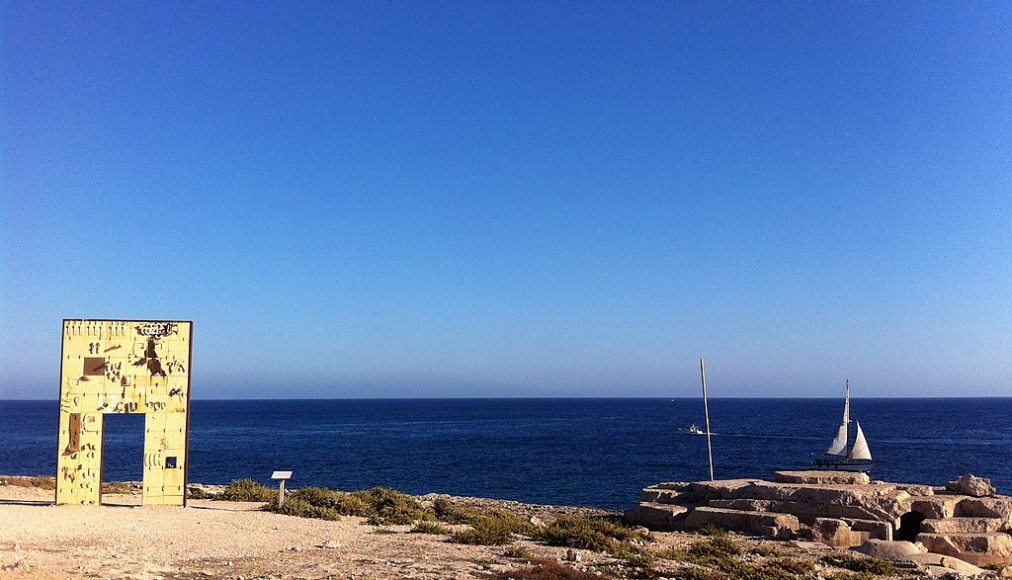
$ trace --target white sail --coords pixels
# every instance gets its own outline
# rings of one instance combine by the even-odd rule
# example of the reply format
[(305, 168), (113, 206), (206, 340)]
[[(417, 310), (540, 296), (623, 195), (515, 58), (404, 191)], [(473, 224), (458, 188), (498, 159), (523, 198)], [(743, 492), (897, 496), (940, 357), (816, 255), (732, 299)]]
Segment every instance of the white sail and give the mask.
[(832, 455), (845, 456), (848, 437), (849, 409), (850, 402), (849, 399), (849, 380), (845, 388), (845, 402), (842, 420), (835, 437), (833, 441), (825, 453)]
[(857, 430), (856, 440), (848, 456), (848, 459), (868, 460), (873, 460), (865, 437), (858, 421), (856, 424)]

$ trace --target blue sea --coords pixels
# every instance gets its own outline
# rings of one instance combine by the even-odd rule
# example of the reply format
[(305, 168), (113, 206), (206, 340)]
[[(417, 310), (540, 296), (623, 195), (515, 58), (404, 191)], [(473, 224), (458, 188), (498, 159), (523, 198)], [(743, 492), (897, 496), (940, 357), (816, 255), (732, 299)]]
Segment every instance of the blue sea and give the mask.
[[(273, 469), (294, 470), (291, 487), (318, 485), (347, 490), (384, 486), (415, 494), (433, 492), (509, 499), (538, 503), (627, 508), (636, 504), (640, 488), (662, 481), (707, 479), (706, 437), (679, 433), (679, 428), (704, 421), (700, 399), (455, 399), (201, 400), (192, 401), (190, 482), (223, 483), (245, 476), (267, 482)], [(1012, 493), (1012, 398), (852, 399), (852, 416), (860, 422), (875, 458), (884, 462), (872, 472), (873, 478), (940, 485), (966, 472), (990, 478), (1002, 493)], [(767, 477), (776, 469), (804, 468), (829, 445), (841, 417), (842, 401), (829, 399), (713, 399), (709, 405), (716, 478)], [(55, 474), (58, 407), (56, 401), (0, 401), (0, 474)], [(106, 415), (105, 480), (141, 480), (143, 415)]]

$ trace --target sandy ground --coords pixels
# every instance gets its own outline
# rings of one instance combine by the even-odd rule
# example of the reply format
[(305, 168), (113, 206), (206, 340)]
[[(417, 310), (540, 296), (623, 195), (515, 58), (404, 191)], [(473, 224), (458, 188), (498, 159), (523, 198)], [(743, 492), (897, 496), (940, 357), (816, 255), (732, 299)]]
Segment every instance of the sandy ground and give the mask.
[[(53, 506), (53, 491), (0, 485), (0, 579), (99, 578), (172, 579), (225, 578), (237, 579), (272, 578), (298, 579), (335, 578), (377, 579), (396, 578), (484, 578), (527, 562), (503, 557), (503, 547), (467, 546), (447, 542), (445, 536), (409, 533), (409, 526), (376, 527), (362, 524), (362, 518), (346, 517), (336, 522), (290, 517), (257, 510), (260, 504), (201, 500), (191, 500), (187, 508), (167, 506), (140, 506), (140, 495), (103, 495), (103, 507)], [(521, 541), (532, 557), (560, 558), (566, 550)], [(586, 564), (604, 556), (587, 552), (582, 559)]]

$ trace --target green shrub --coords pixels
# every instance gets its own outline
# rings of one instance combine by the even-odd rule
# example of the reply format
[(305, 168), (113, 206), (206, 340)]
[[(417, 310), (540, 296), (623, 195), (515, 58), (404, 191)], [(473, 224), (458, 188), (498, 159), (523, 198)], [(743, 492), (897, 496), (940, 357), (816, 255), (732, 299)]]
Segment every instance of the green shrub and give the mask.
[(513, 534), (518, 532), (516, 522), (508, 518), (502, 518), (494, 516), (487, 516), (473, 521), (471, 529), (455, 532), (451, 537), (451, 541), (456, 543), (476, 545), (504, 545), (513, 542)]
[(636, 531), (610, 522), (575, 516), (562, 516), (550, 525), (535, 532), (537, 538), (550, 545), (586, 549), (601, 552), (616, 553), (629, 551), (622, 548), (621, 544), (637, 537)]
[(440, 523), (432, 521), (423, 520), (418, 522), (410, 531), (412, 533), (419, 533), (441, 535), (449, 534), (450, 530)]
[(470, 524), (484, 516), (485, 514), (477, 509), (458, 506), (443, 498), (434, 501), (432, 508), (436, 518), (441, 521), (453, 524)]
[(309, 487), (293, 491), (289, 497), (295, 498), (317, 507), (329, 509), (343, 515), (366, 517), (370, 515), (370, 506), (357, 495), (318, 487)]
[(221, 494), (219, 494), (218, 499), (230, 501), (257, 502), (270, 502), (276, 500), (277, 492), (251, 479), (234, 480), (228, 484)]
[(887, 560), (875, 557), (857, 557), (850, 554), (841, 553), (827, 555), (821, 558), (822, 562), (827, 565), (848, 570), (855, 572), (865, 572), (878, 575), (894, 575), (900, 572), (899, 568)]
[(266, 509), (280, 513), (326, 519), (336, 519), (343, 514), (368, 518), (366, 522), (372, 525), (400, 525), (433, 519), (435, 514), (412, 497), (387, 488), (377, 488), (349, 493), (318, 487), (311, 487), (295, 490), (288, 495), (284, 505), (279, 509), (274, 500), (274, 492), (250, 480), (240, 480), (231, 484), (222, 495), (223, 499), (243, 498), (249, 496), (258, 499), (240, 499), (244, 501), (267, 501), (272, 503)]
[(296, 497), (287, 497), (283, 505), (279, 506), (276, 501), (271, 503), (264, 507), (265, 510), (271, 511), (279, 514), (299, 517), (321, 519), (335, 521), (341, 518), (340, 514), (332, 509), (313, 505), (308, 502)]
[(410, 524), (422, 520), (434, 520), (434, 513), (412, 497), (388, 488), (377, 487), (367, 490), (355, 492), (351, 494), (367, 506), (366, 513), (360, 514), (368, 517), (368, 523), (375, 525), (401, 525)]

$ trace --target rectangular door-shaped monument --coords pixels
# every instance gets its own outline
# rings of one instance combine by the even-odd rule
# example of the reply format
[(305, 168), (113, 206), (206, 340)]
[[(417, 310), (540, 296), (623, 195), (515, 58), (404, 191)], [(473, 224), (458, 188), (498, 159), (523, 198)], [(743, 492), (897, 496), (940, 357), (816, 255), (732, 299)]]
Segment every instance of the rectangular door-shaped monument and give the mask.
[(103, 416), (107, 413), (145, 413), (143, 484), (143, 504), (185, 505), (185, 488), (187, 480), (192, 321), (174, 321), (74, 320), (63, 322), (56, 498), (57, 504), (96, 504), (100, 502), (102, 471)]

